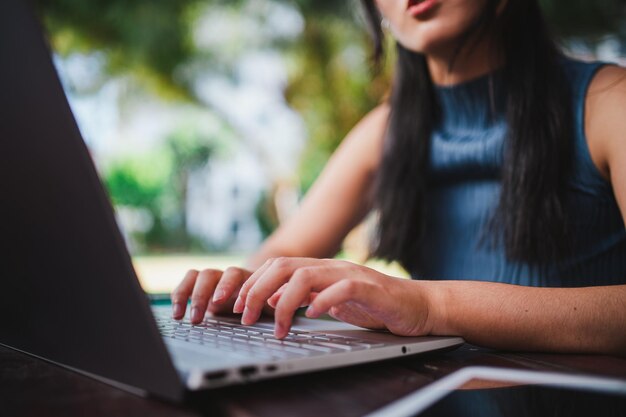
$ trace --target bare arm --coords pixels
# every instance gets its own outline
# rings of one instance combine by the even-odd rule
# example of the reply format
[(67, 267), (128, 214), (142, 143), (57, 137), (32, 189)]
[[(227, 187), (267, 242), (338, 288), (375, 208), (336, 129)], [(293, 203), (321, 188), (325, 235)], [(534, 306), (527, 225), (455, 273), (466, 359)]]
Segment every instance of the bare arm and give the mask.
[(578, 288), (537, 288), (485, 282), (456, 281), (452, 282), (430, 282), (434, 308), (441, 310), (433, 314), (438, 318), (433, 324), (432, 334), (445, 335), (462, 335), (468, 342), (489, 347), (510, 350), (532, 350), (566, 352), (612, 353), (626, 355), (626, 285)]
[(259, 250), (248, 261), (249, 269), (256, 269), (270, 258), (283, 256), (320, 258), (334, 256), (348, 232), (360, 222), (371, 208), (368, 199), (373, 174), (377, 167), (380, 156), (388, 112), (387, 107), (383, 105), (373, 110), (352, 130), (334, 154), (318, 179), (308, 193), (298, 211), (273, 234), (269, 237)]

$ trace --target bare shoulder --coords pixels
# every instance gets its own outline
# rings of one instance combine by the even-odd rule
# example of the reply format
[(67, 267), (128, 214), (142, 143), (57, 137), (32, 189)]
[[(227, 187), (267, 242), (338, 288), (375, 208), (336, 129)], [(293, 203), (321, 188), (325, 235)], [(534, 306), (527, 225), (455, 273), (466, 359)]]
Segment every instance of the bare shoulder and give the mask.
[(390, 108), (388, 104), (383, 103), (372, 110), (361, 119), (349, 133), (344, 140), (337, 152), (346, 156), (350, 155), (352, 160), (356, 157), (365, 164), (367, 165), (368, 170), (375, 170), (378, 166), (380, 158), (382, 154), (382, 144), (384, 140)]
[(621, 94), (626, 94), (626, 68), (615, 65), (606, 65), (598, 70), (597, 74), (593, 78), (588, 93), (591, 99), (595, 96), (602, 95), (619, 93), (621, 90)]
[(382, 103), (369, 112), (361, 121), (358, 125), (367, 125), (370, 127), (376, 127), (384, 129), (389, 115), (390, 107), (388, 103)]
[(626, 152), (626, 69), (615, 65), (607, 65), (599, 70), (592, 80), (587, 93), (586, 102), (585, 122), (587, 138), (592, 158), (603, 175), (608, 179), (610, 178), (611, 166), (615, 164), (619, 158), (620, 162), (625, 163), (622, 159)]

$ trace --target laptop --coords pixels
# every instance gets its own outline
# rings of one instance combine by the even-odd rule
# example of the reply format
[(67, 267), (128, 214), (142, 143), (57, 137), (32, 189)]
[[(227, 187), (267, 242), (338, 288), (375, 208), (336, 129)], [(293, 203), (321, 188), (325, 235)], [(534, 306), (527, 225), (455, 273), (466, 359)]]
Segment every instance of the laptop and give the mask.
[(3, 0), (0, 4), (0, 213), (0, 274), (3, 286), (0, 296), (0, 344), (73, 370), (135, 393), (179, 401), (188, 390), (198, 390), (298, 373), (356, 364), (451, 348), (464, 343), (459, 337), (400, 337), (387, 333), (366, 330), (340, 322), (297, 318), (289, 336), (281, 342), (272, 337), (272, 320), (262, 321), (253, 326), (242, 326), (236, 317), (207, 317), (201, 325), (193, 326), (187, 320), (173, 321), (169, 307), (152, 306), (138, 282), (127, 250), (116, 223), (114, 213), (74, 119), (51, 59), (51, 54), (32, 11), (23, 0)]

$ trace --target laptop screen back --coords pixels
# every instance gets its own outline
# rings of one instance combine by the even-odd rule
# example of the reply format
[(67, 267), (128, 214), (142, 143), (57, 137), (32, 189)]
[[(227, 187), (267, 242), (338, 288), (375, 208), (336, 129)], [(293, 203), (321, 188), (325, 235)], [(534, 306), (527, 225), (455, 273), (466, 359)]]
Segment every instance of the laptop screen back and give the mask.
[(103, 379), (172, 399), (181, 397), (182, 386), (154, 324), (147, 301), (135, 277), (128, 254), (115, 222), (112, 210), (68, 105), (39, 26), (23, 0), (3, 0), (0, 4), (0, 189), (0, 276), (2, 280), (0, 327), (0, 343)]

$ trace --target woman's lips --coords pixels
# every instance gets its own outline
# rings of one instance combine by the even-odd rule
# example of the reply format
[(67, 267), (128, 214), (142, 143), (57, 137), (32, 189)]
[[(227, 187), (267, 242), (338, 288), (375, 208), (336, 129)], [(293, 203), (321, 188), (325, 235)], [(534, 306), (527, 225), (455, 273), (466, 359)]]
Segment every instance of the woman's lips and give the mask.
[(437, 4), (439, 0), (409, 0), (407, 6), (407, 10), (410, 15), (414, 17), (419, 17), (424, 14), (433, 9)]

